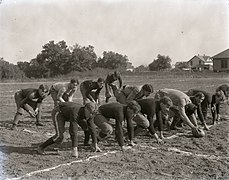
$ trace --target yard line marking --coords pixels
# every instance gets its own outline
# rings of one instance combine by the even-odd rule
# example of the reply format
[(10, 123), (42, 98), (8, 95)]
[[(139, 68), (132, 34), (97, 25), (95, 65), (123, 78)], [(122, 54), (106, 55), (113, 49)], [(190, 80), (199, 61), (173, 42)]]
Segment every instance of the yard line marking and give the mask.
[(225, 156), (217, 156), (213, 155), (199, 154), (186, 151), (184, 151), (174, 147), (170, 147), (166, 149), (155, 147), (147, 146), (139, 145), (135, 145), (143, 148), (147, 148), (155, 150), (159, 149), (162, 150), (171, 151), (179, 153), (182, 155), (191, 156), (202, 157), (208, 159), (218, 160), (223, 159), (229, 159), (229, 157)]
[[(15, 178), (7, 178), (7, 180), (18, 180), (23, 178), (32, 176), (32, 175), (53, 170), (58, 168), (60, 167), (69, 166), (73, 164), (78, 163), (89, 161), (92, 159), (98, 158), (104, 156), (108, 156), (106, 155), (113, 154), (118, 152), (120, 151), (109, 151), (105, 153), (100, 154), (102, 155), (97, 155), (91, 156), (84, 160), (82, 159), (70, 162), (70, 163), (59, 164), (59, 165), (53, 167), (35, 171), (31, 172), (19, 177)], [(171, 148), (167, 148), (167, 151), (172, 151), (178, 153), (179, 153), (182, 155), (192, 156), (201, 157), (209, 159), (217, 160), (224, 159), (229, 159), (229, 157), (225, 156), (227, 157), (211, 155), (198, 154), (186, 151), (180, 150), (174, 147), (169, 147)], [(190, 132), (187, 132), (183, 133), (177, 133), (174, 135), (170, 136), (164, 139), (170, 139), (178, 137), (182, 135), (186, 135), (190, 134)], [(149, 148), (153, 150), (161, 149), (162, 150), (166, 150), (159, 147), (155, 147), (140, 145), (136, 145), (136, 147)], [(25, 132), (33, 133), (37, 133), (39, 132), (31, 131), (26, 129), (22, 130)], [(126, 149), (134, 149), (134, 147), (130, 147), (130, 146)], [(210, 125), (211, 128), (214, 125)]]
[[(82, 159), (70, 162), (70, 163), (59, 164), (59, 165), (52, 167), (41, 170), (34, 171), (26, 174), (22, 176), (15, 178), (7, 178), (7, 180), (19, 180), (26, 177), (30, 177), (31, 176), (39, 173), (46, 172), (56, 169), (60, 167), (69, 166), (76, 163), (80, 163), (84, 162), (89, 161), (92, 159), (98, 158), (104, 156), (106, 156), (110, 154), (114, 154), (121, 151), (109, 151), (105, 153), (100, 154), (102, 155), (97, 155), (91, 156), (84, 160)], [(218, 160), (223, 159), (229, 159), (229, 157), (227, 157), (211, 155), (198, 154), (186, 151), (181, 150), (174, 147), (170, 147), (166, 149), (161, 148), (159, 147), (155, 147), (140, 145), (136, 145), (136, 147), (149, 148), (153, 150), (158, 150), (158, 149), (162, 150), (171, 151), (178, 153), (182, 154), (180, 155), (193, 156), (200, 157), (208, 159)], [(128, 149), (134, 149), (134, 147), (130, 147), (129, 145)]]
[(84, 160), (82, 159), (74, 161), (72, 161), (68, 163), (59, 164), (59, 165), (52, 167), (41, 170), (34, 171), (26, 174), (22, 176), (15, 178), (7, 178), (7, 180), (19, 180), (26, 177), (30, 177), (31, 176), (42, 172), (46, 172), (56, 169), (60, 167), (69, 166), (76, 163), (80, 163), (84, 162), (89, 161), (92, 159), (98, 158), (103, 156), (107, 156), (107, 155), (116, 153), (119, 151), (109, 151), (105, 153), (100, 154), (102, 155), (97, 155), (91, 156)]

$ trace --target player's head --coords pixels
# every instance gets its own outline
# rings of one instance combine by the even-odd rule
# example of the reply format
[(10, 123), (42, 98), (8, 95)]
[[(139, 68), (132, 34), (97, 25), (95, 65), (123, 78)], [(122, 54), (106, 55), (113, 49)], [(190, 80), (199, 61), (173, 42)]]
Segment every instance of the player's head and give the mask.
[(44, 97), (48, 95), (49, 93), (49, 89), (48, 85), (44, 84), (41, 84), (38, 89), (38, 92), (41, 97)]
[(161, 111), (165, 114), (167, 114), (169, 111), (170, 107), (174, 106), (173, 105), (173, 104), (172, 100), (167, 96), (163, 96), (165, 97), (160, 98), (159, 103), (160, 103)]
[(137, 115), (141, 110), (141, 108), (139, 104), (135, 101), (134, 100), (127, 103), (127, 117), (131, 119)]
[(75, 89), (79, 84), (79, 83), (78, 79), (71, 79), (70, 82), (70, 89)]
[(92, 102), (89, 102), (85, 104), (85, 109), (84, 107), (85, 112), (85, 116), (87, 120), (88, 119), (94, 115), (97, 111), (98, 109), (98, 105), (96, 103)]
[(142, 90), (145, 97), (147, 97), (152, 93), (153, 93), (154, 90), (152, 85), (150, 84), (145, 84), (142, 86)]
[(98, 78), (97, 83), (100, 89), (101, 88), (102, 88), (104, 83), (104, 79), (102, 78)]
[(117, 70), (113, 72), (115, 73), (114, 74), (116, 78), (120, 77), (121, 75), (119, 71)]
[(198, 104), (203, 102), (205, 98), (205, 95), (201, 92), (199, 92), (195, 94), (195, 98)]
[(188, 116), (192, 115), (194, 113), (197, 108), (197, 106), (192, 103), (187, 103), (189, 104), (185, 105), (185, 111)]

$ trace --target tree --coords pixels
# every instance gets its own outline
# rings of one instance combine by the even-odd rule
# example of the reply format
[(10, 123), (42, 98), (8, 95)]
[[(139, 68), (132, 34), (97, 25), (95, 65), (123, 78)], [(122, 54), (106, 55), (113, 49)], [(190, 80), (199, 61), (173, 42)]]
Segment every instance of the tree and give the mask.
[(49, 41), (49, 43), (45, 44), (43, 47), (43, 49), (40, 54), (37, 55), (36, 59), (37, 63), (42, 67), (40, 67), (43, 72), (47, 72), (48, 74), (48, 76), (52, 77), (61, 74), (66, 74), (71, 71), (70, 70), (66, 68), (65, 64), (68, 62), (71, 57), (71, 53), (67, 46), (65, 41), (61, 41), (55, 44), (54, 41)]
[(71, 57), (66, 65), (69, 69), (70, 67), (72, 71), (79, 71), (92, 70), (96, 65), (97, 56), (95, 52), (94, 51), (94, 47), (90, 45), (87, 47), (81, 47), (80, 45), (76, 44), (70, 49), (72, 50), (72, 54)]
[(4, 79), (16, 79), (23, 78), (25, 75), (17, 66), (8, 62), (3, 59), (5, 58), (0, 58), (0, 76), (1, 80)]
[(111, 51), (108, 52), (104, 51), (103, 53), (103, 57), (101, 57), (98, 59), (97, 66), (99, 67), (111, 69), (122, 69), (126, 70), (127, 65), (128, 61), (129, 61), (127, 56), (126, 55), (122, 55)]
[(158, 71), (162, 70), (169, 69), (172, 67), (171, 64), (172, 61), (169, 56), (165, 56), (158, 54), (160, 55), (158, 55), (156, 60), (153, 60), (153, 62), (149, 64), (149, 70), (154, 71)]

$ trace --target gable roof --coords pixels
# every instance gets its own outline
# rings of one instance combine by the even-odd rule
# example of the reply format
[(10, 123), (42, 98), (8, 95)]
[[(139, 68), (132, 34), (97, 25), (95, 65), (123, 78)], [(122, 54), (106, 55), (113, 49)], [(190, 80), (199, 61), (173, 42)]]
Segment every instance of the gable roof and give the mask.
[(212, 61), (211, 57), (210, 56), (202, 55), (204, 56), (199, 55), (195, 55), (195, 56), (191, 58), (188, 62), (188, 63), (194, 59), (196, 57), (200, 60), (204, 62), (209, 62), (209, 60)]
[(223, 58), (229, 58), (229, 49), (227, 49), (219, 53), (212, 57), (212, 58), (216, 59)]

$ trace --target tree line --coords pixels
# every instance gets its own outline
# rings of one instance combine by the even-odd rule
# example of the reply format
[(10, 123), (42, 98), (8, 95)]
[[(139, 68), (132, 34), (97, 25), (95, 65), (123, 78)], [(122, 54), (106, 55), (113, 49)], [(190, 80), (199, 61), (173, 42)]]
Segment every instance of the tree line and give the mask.
[[(54, 77), (60, 75), (64, 75), (74, 71), (79, 71), (81, 72), (85, 71), (92, 70), (98, 67), (112, 70), (117, 69), (124, 71), (127, 69), (127, 64), (130, 62), (127, 56), (115, 52), (109, 51), (104, 51), (101, 57), (97, 57), (93, 46), (81, 46), (78, 44), (73, 45), (72, 47), (67, 46), (66, 42), (62, 40), (56, 44), (54, 41), (50, 41), (42, 46), (42, 51), (34, 58), (29, 61), (21, 61), (17, 62), (17, 65), (10, 64), (10, 63), (4, 60), (4, 58), (0, 58), (0, 79), (15, 79), (24, 77), (31, 78), (45, 78)], [(153, 71), (157, 71), (171, 68), (171, 64), (172, 60), (168, 56), (164, 56), (159, 54), (156, 59), (151, 62), (147, 67), (143, 67), (144, 71), (146, 69)], [(141, 66), (137, 67), (136, 71), (142, 70), (142, 64)]]

